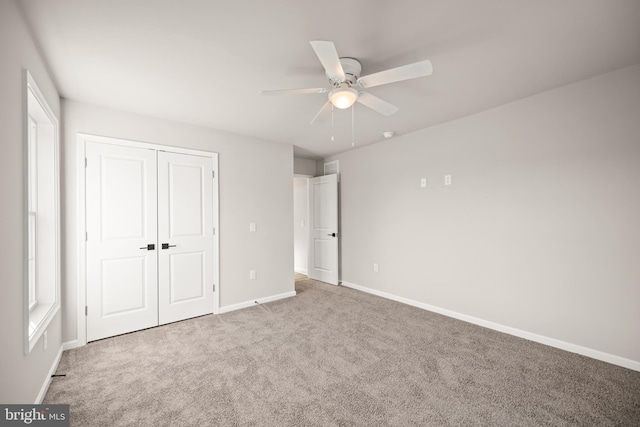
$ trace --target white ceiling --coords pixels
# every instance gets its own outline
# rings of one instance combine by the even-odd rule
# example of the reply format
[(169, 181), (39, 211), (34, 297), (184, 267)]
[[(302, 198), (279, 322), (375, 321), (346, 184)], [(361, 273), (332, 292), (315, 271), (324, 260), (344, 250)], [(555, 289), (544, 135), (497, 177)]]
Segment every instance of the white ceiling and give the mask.
[(329, 86), (323, 70), (308, 41), (333, 40), (340, 55), (357, 58), (363, 65), (362, 75), (430, 58), (435, 69), (432, 76), (369, 89), (368, 91), (401, 108), (395, 115), (386, 118), (358, 104), (355, 113), (355, 135), (356, 147), (383, 140), (382, 131), (393, 131), (399, 135), (474, 113), (602, 73), (640, 63), (640, 0), (328, 0), (320, 1), (288, 0), (26, 0), (19, 1), (49, 64), (60, 93), (64, 98), (294, 145), (297, 156), (317, 158), (351, 149), (351, 110), (336, 111), (332, 141), (331, 120), (311, 126), (310, 121), (326, 100), (326, 94), (268, 97), (259, 94), (263, 90)]

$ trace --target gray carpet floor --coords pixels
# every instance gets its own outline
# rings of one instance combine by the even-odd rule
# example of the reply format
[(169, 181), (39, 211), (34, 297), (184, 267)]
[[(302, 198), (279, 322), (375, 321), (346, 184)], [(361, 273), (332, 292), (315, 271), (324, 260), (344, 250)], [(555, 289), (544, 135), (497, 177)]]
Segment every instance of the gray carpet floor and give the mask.
[(632, 371), (342, 287), (336, 287), (309, 280), (296, 281), (298, 296), (225, 314), (206, 316), (100, 341), (64, 353), (57, 373), (67, 376), (54, 377), (44, 403), (69, 403), (72, 426), (502, 426), (640, 426), (640, 372)]

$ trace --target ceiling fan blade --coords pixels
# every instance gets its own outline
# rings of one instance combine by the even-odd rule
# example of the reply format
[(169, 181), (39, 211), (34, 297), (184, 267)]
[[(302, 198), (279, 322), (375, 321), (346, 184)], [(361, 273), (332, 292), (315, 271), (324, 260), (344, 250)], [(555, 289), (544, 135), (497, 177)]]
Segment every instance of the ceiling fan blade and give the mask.
[(316, 54), (323, 66), (329, 79), (334, 82), (344, 82), (346, 79), (337, 51), (333, 42), (329, 41), (311, 41), (310, 43)]
[(261, 94), (266, 96), (279, 95), (287, 95), (308, 94), (325, 93), (330, 90), (326, 88), (307, 88), (305, 89), (296, 89), (274, 90), (265, 90), (261, 91)]
[(358, 102), (372, 109), (377, 112), (386, 116), (390, 116), (399, 110), (399, 108), (369, 93), (365, 92), (360, 92), (357, 101)]
[(325, 115), (325, 114), (331, 110), (332, 105), (330, 101), (327, 101), (310, 122), (312, 125), (318, 119)]
[(358, 86), (364, 88), (368, 88), (395, 82), (431, 75), (433, 71), (432, 63), (428, 60), (418, 62), (383, 71), (359, 78), (357, 82)]

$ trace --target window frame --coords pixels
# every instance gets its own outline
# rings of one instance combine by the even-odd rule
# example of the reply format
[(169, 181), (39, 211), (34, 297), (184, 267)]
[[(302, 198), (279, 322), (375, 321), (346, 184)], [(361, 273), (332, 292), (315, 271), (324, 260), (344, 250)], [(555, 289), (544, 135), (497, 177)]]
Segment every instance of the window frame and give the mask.
[[(28, 200), (27, 201), (28, 226), (27, 230), (28, 236), (27, 242), (28, 248), (28, 281), (29, 285), (28, 294), (28, 308), (30, 313), (37, 305), (37, 292), (36, 288), (37, 282), (36, 275), (37, 271), (36, 266), (37, 226), (37, 198), (31, 192), (29, 187), (27, 193)], [(27, 186), (30, 187), (34, 181), (37, 183), (37, 152), (33, 153), (37, 148), (37, 125), (35, 119), (28, 113), (28, 118), (27, 161), (27, 167), (28, 171), (27, 176)]]
[(23, 80), (23, 170), (24, 185), (23, 210), (24, 214), (23, 241), (24, 279), (24, 322), (25, 354), (29, 354), (45, 332), (61, 308), (60, 275), (60, 199), (59, 122), (29, 71), (24, 69)]

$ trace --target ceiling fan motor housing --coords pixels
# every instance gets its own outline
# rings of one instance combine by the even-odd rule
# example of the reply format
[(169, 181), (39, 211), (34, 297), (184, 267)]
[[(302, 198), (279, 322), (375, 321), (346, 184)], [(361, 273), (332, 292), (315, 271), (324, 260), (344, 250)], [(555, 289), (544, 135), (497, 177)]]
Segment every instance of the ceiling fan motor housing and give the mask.
[(342, 83), (346, 83), (349, 87), (355, 85), (355, 84), (360, 76), (362, 67), (360, 62), (356, 59), (347, 57), (340, 58), (340, 64), (341, 64), (346, 78), (344, 82), (331, 82), (334, 86), (338, 86), (342, 84)]

